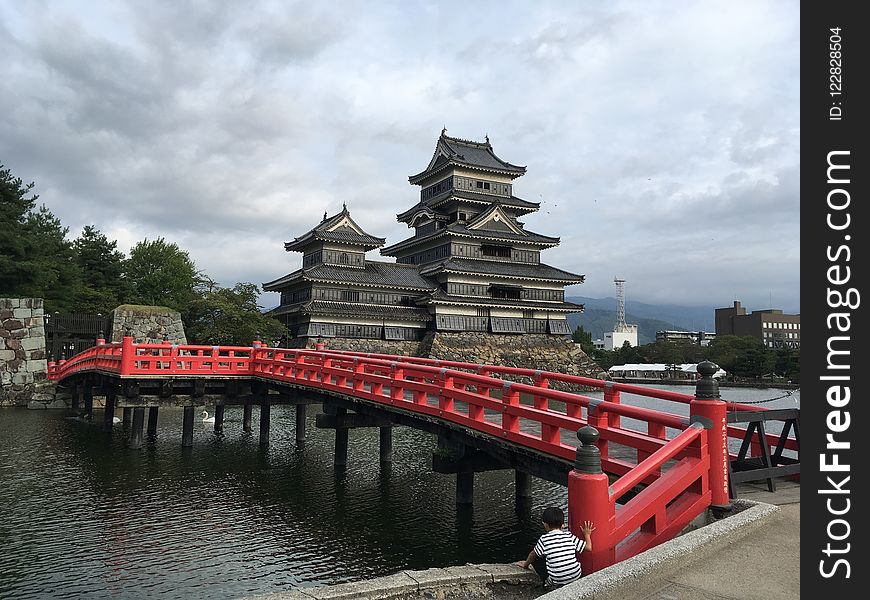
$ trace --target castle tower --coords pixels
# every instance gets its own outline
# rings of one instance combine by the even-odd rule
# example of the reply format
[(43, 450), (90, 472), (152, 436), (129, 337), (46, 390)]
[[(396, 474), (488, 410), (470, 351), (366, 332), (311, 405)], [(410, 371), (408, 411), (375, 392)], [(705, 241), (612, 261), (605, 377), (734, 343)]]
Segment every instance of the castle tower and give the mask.
[(325, 214), (322, 222), (306, 233), (285, 244), (285, 250), (302, 253), (302, 268), (274, 281), (263, 284), (264, 291), (281, 292), (281, 303), (269, 314), (286, 323), (295, 346), (310, 345), (315, 338), (379, 339), (412, 341), (421, 339), (431, 318), (428, 310), (415, 306), (414, 301), (433, 291), (434, 284), (422, 277), (415, 266), (366, 260), (366, 251), (381, 247), (385, 240), (366, 233), (353, 219), (345, 206), (341, 212), (331, 217)]
[(436, 291), (416, 303), (428, 308), (434, 317), (434, 329), (441, 331), (473, 331), (497, 333), (545, 333), (565, 335), (571, 333), (565, 315), (583, 310), (582, 306), (565, 301), (564, 287), (584, 281), (583, 277), (540, 262), (541, 251), (558, 245), (560, 239), (526, 230), (519, 218), (539, 210), (539, 204), (516, 197), (513, 193), (513, 181), (525, 173), (526, 168), (506, 162), (495, 154), (489, 139), (479, 142), (450, 137), (442, 130), (430, 162), (423, 171), (409, 177), (409, 183), (420, 186), (420, 199), (413, 207), (396, 217), (414, 230), (414, 236), (381, 250), (383, 255), (396, 257), (397, 263), (418, 266), (421, 274), (437, 284)]

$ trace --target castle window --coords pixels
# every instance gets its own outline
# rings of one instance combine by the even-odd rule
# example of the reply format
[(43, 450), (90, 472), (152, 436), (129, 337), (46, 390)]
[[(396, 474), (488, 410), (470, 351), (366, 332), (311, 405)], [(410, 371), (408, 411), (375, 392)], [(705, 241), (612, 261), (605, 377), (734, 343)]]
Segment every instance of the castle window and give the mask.
[(506, 246), (488, 245), (481, 245), (481, 251), (483, 256), (488, 257), (511, 258), (511, 248)]
[(360, 298), (360, 294), (359, 291), (345, 290), (341, 290), (341, 300), (348, 302), (359, 302)]
[(496, 286), (490, 286), (490, 297), (497, 299), (504, 299), (519, 300), (521, 297), (521, 288)]

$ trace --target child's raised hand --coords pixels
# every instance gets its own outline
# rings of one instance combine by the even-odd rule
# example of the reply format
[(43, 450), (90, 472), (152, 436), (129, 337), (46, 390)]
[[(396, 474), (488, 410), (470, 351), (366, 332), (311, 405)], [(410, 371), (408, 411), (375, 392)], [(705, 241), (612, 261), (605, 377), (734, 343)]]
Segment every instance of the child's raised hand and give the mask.
[(595, 529), (595, 528), (592, 522), (587, 520), (588, 521), (584, 521), (583, 526), (582, 524), (581, 531), (586, 535), (590, 535)]

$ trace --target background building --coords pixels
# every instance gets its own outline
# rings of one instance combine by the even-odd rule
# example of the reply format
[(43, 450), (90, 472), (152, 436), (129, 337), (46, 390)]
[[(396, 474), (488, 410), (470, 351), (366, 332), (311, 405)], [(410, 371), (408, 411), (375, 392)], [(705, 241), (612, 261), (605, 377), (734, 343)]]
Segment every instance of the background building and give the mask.
[(752, 311), (749, 315), (739, 301), (735, 301), (733, 307), (715, 309), (716, 336), (726, 335), (751, 336), (763, 341), (766, 346), (773, 348), (800, 348), (800, 314), (785, 314), (779, 309), (768, 309)]

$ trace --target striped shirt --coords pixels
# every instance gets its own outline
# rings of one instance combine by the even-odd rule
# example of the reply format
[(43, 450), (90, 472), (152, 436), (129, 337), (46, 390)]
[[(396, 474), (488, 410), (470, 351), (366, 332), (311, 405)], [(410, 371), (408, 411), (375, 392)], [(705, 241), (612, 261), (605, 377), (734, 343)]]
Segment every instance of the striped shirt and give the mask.
[(547, 579), (545, 583), (556, 586), (564, 585), (578, 579), (581, 573), (581, 567), (575, 555), (585, 548), (585, 540), (579, 539), (566, 529), (550, 530), (540, 537), (534, 548), (535, 554), (540, 558), (546, 558)]

